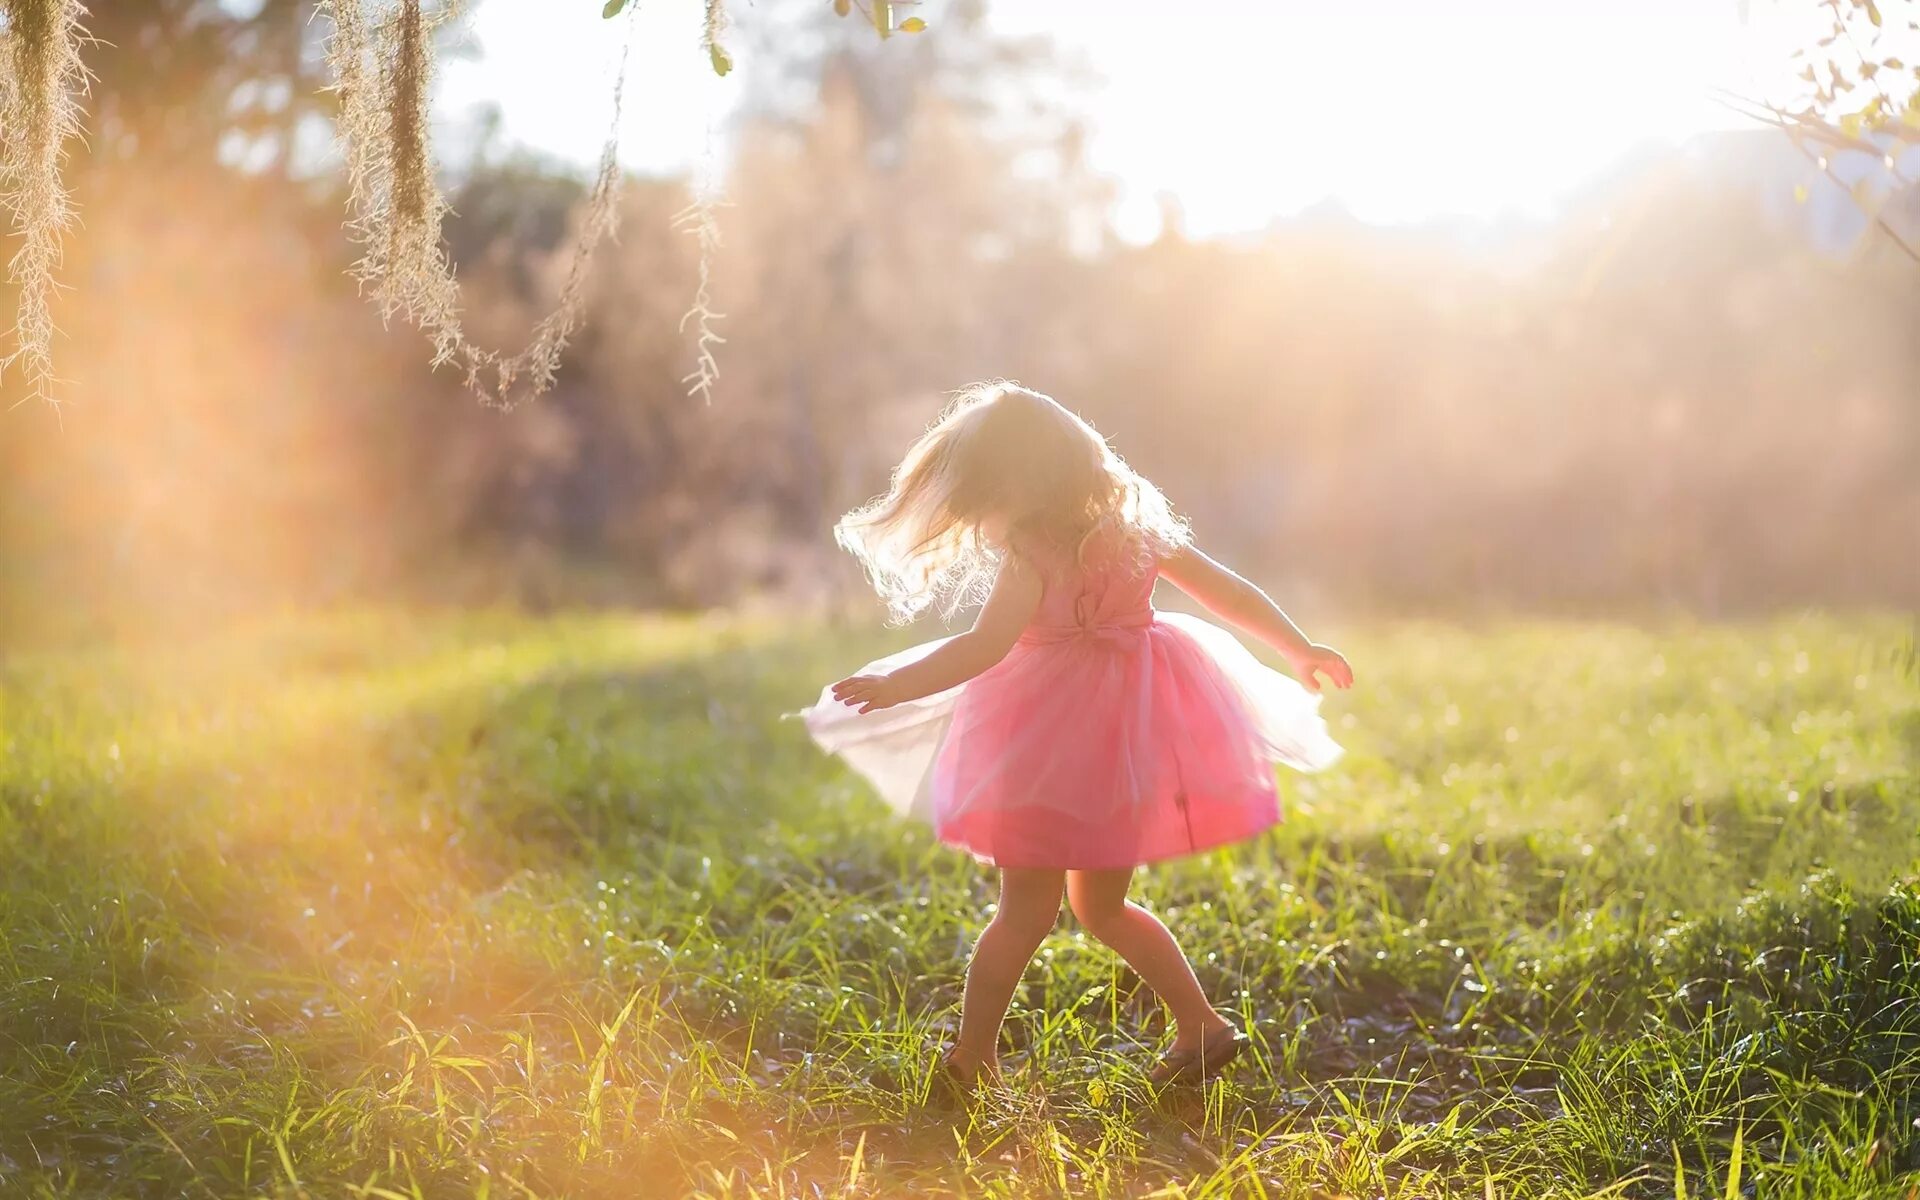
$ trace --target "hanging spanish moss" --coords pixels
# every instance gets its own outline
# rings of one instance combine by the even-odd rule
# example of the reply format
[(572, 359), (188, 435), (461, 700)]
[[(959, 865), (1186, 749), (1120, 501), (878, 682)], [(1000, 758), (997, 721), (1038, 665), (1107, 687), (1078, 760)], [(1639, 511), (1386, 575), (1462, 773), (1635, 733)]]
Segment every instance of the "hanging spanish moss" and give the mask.
[[(713, 327), (725, 315), (713, 309), (711, 275), (720, 239), (716, 210), (719, 204), (717, 187), (711, 182), (716, 167), (710, 126), (693, 202), (673, 218), (674, 228), (695, 238), (699, 253), (696, 290), (691, 306), (683, 315), (678, 330), (684, 334), (690, 325), (694, 328), (694, 368), (681, 379), (690, 394), (710, 404), (714, 387), (719, 377), (719, 365), (713, 349), (726, 341)], [(703, 39), (713, 71), (722, 77), (729, 73), (733, 64), (721, 41), (729, 23), (723, 0), (706, 0)]]
[(719, 378), (719, 365), (713, 349), (726, 341), (713, 326), (726, 315), (713, 309), (711, 281), (714, 258), (721, 242), (716, 214), (718, 203), (712, 188), (701, 187), (695, 201), (674, 217), (674, 228), (695, 238), (699, 253), (695, 297), (678, 325), (681, 333), (693, 326), (695, 359), (693, 370), (681, 378), (689, 393), (711, 404), (713, 389)]
[(431, 182), (424, 135), (427, 77), (430, 70), (419, 0), (403, 0), (396, 15), (398, 44), (383, 91), (388, 103), (393, 145), (395, 182), (395, 204), (398, 222), (412, 224), (423, 221), (430, 205)]
[(18, 290), (14, 348), (0, 361), (0, 368), (21, 363), (32, 395), (51, 402), (53, 325), (51, 306), (63, 232), (74, 216), (60, 173), (68, 139), (77, 133), (87, 76), (78, 55), (85, 9), (77, 0), (0, 0), (7, 23), (0, 46), (0, 169), (19, 247), (8, 264), (9, 277)]
[(563, 350), (579, 324), (591, 254), (616, 225), (620, 177), (617, 140), (632, 27), (622, 51), (613, 98), (612, 123), (574, 241), (569, 268), (554, 309), (536, 325), (528, 345), (512, 356), (471, 343), (461, 325), (459, 288), (440, 234), (446, 203), (436, 184), (427, 136), (434, 32), (460, 12), (461, 0), (450, 0), (430, 15), (423, 12), (421, 0), (404, 0), (377, 17), (369, 17), (367, 0), (330, 0), (327, 6), (336, 28), (327, 50), (340, 100), (339, 128), (344, 143), (349, 181), (350, 229), (363, 248), (356, 272), (386, 318), (403, 314), (433, 341), (435, 367), (452, 362), (462, 370), (469, 386), (485, 403), (505, 409), (548, 390), (554, 380)]

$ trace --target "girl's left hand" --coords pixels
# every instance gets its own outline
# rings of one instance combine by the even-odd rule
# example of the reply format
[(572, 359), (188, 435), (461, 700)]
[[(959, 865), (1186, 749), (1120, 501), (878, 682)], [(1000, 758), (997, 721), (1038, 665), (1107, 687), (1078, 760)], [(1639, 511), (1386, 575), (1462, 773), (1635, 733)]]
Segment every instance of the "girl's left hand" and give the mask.
[(861, 714), (892, 707), (901, 702), (902, 698), (892, 678), (886, 675), (855, 675), (833, 684), (831, 691), (834, 698), (843, 704), (856, 707)]
[(1323, 687), (1317, 675), (1325, 675), (1334, 686), (1342, 689), (1351, 688), (1353, 681), (1352, 669), (1342, 655), (1332, 647), (1315, 643), (1292, 657), (1291, 664), (1300, 682), (1313, 692), (1320, 692)]

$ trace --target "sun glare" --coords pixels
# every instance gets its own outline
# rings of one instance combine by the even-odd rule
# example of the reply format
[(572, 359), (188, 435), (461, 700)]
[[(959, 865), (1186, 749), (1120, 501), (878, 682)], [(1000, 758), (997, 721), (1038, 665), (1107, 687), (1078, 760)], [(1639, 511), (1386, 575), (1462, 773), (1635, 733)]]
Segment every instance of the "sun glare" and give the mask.
[[(1274, 219), (1328, 201), (1374, 223), (1550, 216), (1561, 197), (1604, 172), (1637, 145), (1741, 124), (1714, 96), (1717, 88), (1749, 96), (1778, 96), (1791, 84), (1790, 48), (1807, 42), (1817, 13), (1762, 0), (1475, 1), (1445, 4), (1389, 0), (1356, 5), (1252, 0), (1193, 8), (1087, 0), (1001, 3), (987, 18), (997, 32), (1051, 37), (1069, 62), (1089, 70), (1093, 165), (1120, 183), (1120, 232), (1136, 240), (1158, 232), (1162, 196), (1176, 199), (1189, 229), (1202, 234), (1257, 230)], [(580, 48), (615, 41), (593, 4), (554, 6), (488, 0), (473, 21), (479, 56), (448, 66), (440, 111), (450, 120), (484, 102), (498, 105), (504, 140), (586, 163), (597, 149), (607, 69)], [(641, 11), (626, 157), (636, 168), (669, 170), (695, 163), (740, 100), (739, 77), (715, 79), (698, 53), (699, 5), (650, 5)], [(928, 0), (929, 36), (940, 36), (940, 0)]]
[(1352, 5), (1289, 3), (1208, 6), (1206, 23), (1130, 12), (1125, 19), (1102, 20), (1092, 2), (1005, 7), (1006, 20), (1037, 28), (1043, 19), (1078, 39), (1107, 82), (1095, 144), (1106, 165), (1131, 185), (1125, 220), (1137, 227), (1154, 191), (1177, 195), (1192, 226), (1206, 231), (1257, 228), (1276, 216), (1331, 199), (1367, 221), (1390, 223), (1453, 217), (1546, 216), (1557, 199), (1647, 139), (1681, 137), (1735, 122), (1711, 97), (1714, 85), (1748, 93), (1777, 90), (1766, 78), (1785, 74), (1788, 20), (1765, 5), (1743, 15), (1731, 0), (1629, 0), (1607, 4), (1530, 0), (1483, 0), (1445, 5), (1398, 0)]

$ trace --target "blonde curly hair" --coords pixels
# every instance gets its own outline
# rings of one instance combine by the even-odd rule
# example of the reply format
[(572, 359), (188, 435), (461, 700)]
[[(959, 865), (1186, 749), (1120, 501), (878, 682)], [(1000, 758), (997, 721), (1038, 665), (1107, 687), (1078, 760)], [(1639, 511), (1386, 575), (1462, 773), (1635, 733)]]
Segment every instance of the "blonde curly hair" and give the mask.
[[(1190, 541), (1188, 529), (1155, 486), (1132, 470), (1088, 423), (1047, 396), (1011, 382), (995, 380), (963, 388), (896, 467), (887, 493), (848, 513), (836, 524), (836, 540), (861, 563), (895, 621), (908, 621), (935, 607), (947, 615), (983, 594), (1007, 552), (1040, 559), (1081, 558), (1093, 544), (1112, 545), (1133, 556), (1142, 569)], [(988, 522), (998, 526), (996, 544), (982, 532)]]

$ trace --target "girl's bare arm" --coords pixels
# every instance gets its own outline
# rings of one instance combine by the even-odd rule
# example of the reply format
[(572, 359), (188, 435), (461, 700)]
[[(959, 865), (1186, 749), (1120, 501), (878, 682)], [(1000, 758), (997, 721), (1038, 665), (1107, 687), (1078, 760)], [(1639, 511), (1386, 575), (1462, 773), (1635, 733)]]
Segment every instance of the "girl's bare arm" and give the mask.
[(1042, 591), (1039, 578), (1017, 559), (1009, 555), (999, 574), (991, 593), (971, 629), (952, 638), (925, 657), (888, 674), (852, 676), (833, 685), (832, 693), (837, 700), (865, 712), (881, 709), (946, 690), (979, 675), (1002, 660), (1035, 614)]
[(1352, 670), (1343, 657), (1330, 647), (1312, 642), (1280, 607), (1258, 587), (1211, 558), (1190, 544), (1163, 560), (1161, 575), (1218, 617), (1273, 648), (1285, 658), (1303, 684), (1316, 692), (1322, 686), (1316, 674), (1324, 674), (1337, 687), (1346, 688), (1352, 685)]

